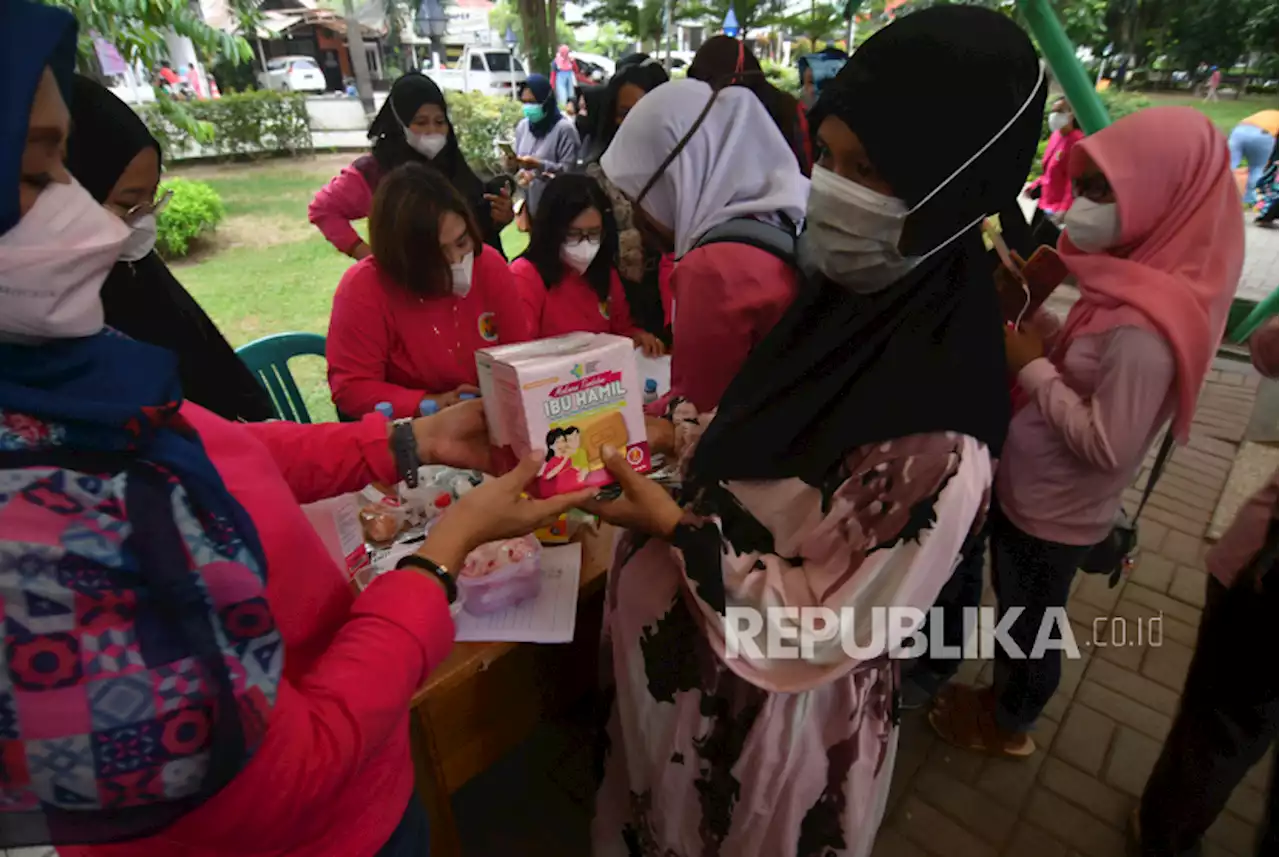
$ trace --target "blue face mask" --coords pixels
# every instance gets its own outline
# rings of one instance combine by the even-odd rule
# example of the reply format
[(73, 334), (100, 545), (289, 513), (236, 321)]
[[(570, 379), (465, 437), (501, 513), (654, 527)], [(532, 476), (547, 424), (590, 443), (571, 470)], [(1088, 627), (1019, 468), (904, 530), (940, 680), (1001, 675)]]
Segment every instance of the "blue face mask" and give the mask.
[(525, 116), (532, 124), (540, 121), (545, 117), (545, 110), (543, 106), (539, 104), (524, 104), (522, 108)]

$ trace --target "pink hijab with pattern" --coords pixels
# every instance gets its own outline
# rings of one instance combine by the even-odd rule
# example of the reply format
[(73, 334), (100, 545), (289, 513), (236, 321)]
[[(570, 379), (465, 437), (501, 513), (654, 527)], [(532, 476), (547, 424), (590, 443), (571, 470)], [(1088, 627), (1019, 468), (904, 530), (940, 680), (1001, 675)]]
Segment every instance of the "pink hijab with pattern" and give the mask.
[(1149, 330), (1165, 340), (1175, 357), (1177, 398), (1173, 426), (1176, 439), (1186, 442), (1201, 387), (1222, 337), (1244, 259), (1244, 224), (1239, 195), (1228, 162), (1227, 140), (1202, 113), (1188, 107), (1156, 107), (1130, 114), (1077, 144), (1071, 152), (1070, 175), (1077, 177), (1091, 158), (1106, 177), (1115, 194), (1121, 229), (1117, 253), (1087, 253), (1074, 246), (1065, 231), (1057, 248), (1077, 282), (1081, 297), (1067, 316), (1055, 357), (1060, 357), (1072, 338), (1132, 325)]

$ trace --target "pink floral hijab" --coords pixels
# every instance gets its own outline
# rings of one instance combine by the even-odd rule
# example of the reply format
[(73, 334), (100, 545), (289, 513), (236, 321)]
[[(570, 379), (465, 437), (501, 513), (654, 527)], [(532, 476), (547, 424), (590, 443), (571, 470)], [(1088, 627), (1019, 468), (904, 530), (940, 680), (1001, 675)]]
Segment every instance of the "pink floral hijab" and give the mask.
[(1117, 252), (1087, 253), (1074, 246), (1065, 232), (1057, 249), (1077, 280), (1082, 299), (1070, 311), (1060, 340), (1059, 355), (1072, 338), (1124, 326), (1141, 326), (1165, 339), (1173, 353), (1177, 369), (1177, 401), (1173, 424), (1175, 437), (1186, 442), (1199, 393), (1221, 339), (1244, 260), (1244, 224), (1239, 194), (1229, 167), (1226, 140), (1206, 116), (1189, 107), (1157, 107), (1131, 114), (1078, 143), (1071, 153), (1070, 174), (1079, 177), (1090, 158), (1103, 173), (1115, 193), (1122, 233)]

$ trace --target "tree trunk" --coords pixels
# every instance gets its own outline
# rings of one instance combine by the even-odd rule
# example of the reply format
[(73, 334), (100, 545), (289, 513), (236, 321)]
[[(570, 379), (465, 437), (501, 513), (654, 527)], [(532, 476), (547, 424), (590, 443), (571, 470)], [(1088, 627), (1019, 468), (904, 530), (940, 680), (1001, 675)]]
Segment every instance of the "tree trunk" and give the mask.
[(529, 55), (527, 59), (531, 67), (528, 71), (549, 75), (551, 59), (550, 39), (547, 26), (547, 3), (543, 0), (519, 0), (518, 5)]
[(372, 84), (359, 23), (355, 15), (353, 0), (344, 0), (344, 14), (347, 31), (347, 45), (352, 71), (355, 76), (358, 94), (367, 117), (372, 117), (375, 111)]

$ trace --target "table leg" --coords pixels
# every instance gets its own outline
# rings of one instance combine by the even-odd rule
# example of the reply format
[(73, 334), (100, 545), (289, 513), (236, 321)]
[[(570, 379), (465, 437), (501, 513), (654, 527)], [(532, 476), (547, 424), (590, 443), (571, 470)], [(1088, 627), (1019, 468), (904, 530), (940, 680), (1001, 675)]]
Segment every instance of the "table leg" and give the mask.
[(414, 760), (417, 791), (429, 815), (431, 844), (430, 857), (461, 857), (462, 852), (461, 843), (453, 814), (448, 786), (437, 760), (441, 758), (434, 743), (429, 713), (426, 706), (418, 706), (411, 713), (411, 750)]

